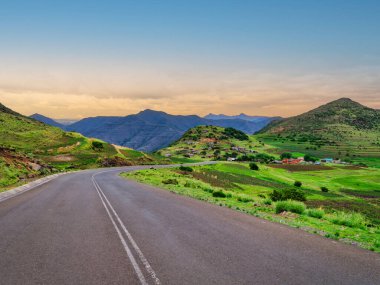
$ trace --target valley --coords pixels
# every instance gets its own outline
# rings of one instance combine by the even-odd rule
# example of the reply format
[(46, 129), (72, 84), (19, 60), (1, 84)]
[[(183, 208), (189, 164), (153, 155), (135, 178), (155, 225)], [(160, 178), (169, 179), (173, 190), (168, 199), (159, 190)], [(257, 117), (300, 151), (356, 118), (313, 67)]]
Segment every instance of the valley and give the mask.
[[(174, 116), (150, 110), (126, 117), (101, 117), (86, 119), (68, 126), (60, 125), (49, 118), (39, 115), (33, 115), (37, 120), (20, 115), (2, 105), (1, 120), (1, 190), (24, 183), (34, 178), (52, 173), (81, 169), (135, 165), (176, 164), (212, 161), (216, 164), (190, 167), (185, 166), (163, 169), (152, 168), (125, 173), (123, 177), (162, 188), (167, 190), (273, 221), (282, 223), (330, 238), (380, 252), (380, 138), (379, 111), (365, 107), (345, 97), (295, 117), (283, 119), (274, 117), (270, 123), (267, 117), (265, 125), (257, 125), (253, 135), (243, 127), (264, 119), (260, 117), (209, 115), (216, 124), (202, 124), (204, 119), (194, 116)], [(122, 146), (126, 134), (139, 146), (146, 144), (161, 146), (164, 138), (166, 146), (154, 152), (146, 153)], [(80, 129), (82, 133), (93, 134), (99, 138), (89, 138), (68, 129)], [(109, 143), (119, 139), (120, 145)], [(238, 122), (240, 129), (233, 128)], [(246, 121), (241, 124), (242, 117)]]

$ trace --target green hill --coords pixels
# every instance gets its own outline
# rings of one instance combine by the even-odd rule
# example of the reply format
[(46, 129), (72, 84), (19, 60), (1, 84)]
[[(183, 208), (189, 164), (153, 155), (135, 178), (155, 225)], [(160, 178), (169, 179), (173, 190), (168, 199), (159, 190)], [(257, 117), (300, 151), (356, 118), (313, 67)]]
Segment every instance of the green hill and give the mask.
[(79, 134), (71, 132), (65, 132), (58, 128), (47, 125), (19, 114), (0, 104), (0, 189), (12, 185), (24, 182), (35, 177), (64, 170), (75, 169), (81, 169), (104, 166), (130, 165), (144, 163), (154, 163), (155, 158), (140, 152), (134, 151), (124, 148), (116, 148), (112, 145), (96, 139), (87, 138)]
[(324, 156), (330, 156), (337, 157), (351, 161), (360, 162), (371, 165), (378, 165), (380, 157), (380, 111), (366, 107), (347, 98), (341, 98), (303, 114), (283, 120), (273, 122), (258, 133), (257, 137), (266, 143), (270, 144), (281, 151), (294, 151), (308, 153), (321, 157)]
[(228, 157), (234, 158), (239, 157), (245, 154), (254, 153), (254, 149), (258, 147), (258, 143), (252, 136), (248, 136), (244, 133), (238, 130), (231, 128), (225, 128), (213, 126), (198, 126), (188, 130), (181, 138), (170, 146), (159, 151), (158, 153), (163, 156), (169, 157), (173, 159), (191, 159), (195, 161), (208, 160), (227, 160)]

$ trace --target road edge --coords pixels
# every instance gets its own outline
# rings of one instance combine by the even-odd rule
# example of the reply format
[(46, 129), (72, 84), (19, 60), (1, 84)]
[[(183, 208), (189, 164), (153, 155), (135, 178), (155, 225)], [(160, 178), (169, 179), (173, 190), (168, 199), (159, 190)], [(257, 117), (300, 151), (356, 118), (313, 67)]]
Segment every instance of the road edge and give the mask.
[(71, 172), (66, 172), (64, 173), (59, 173), (51, 175), (41, 178), (29, 183), (23, 185), (0, 193), (0, 203), (14, 197), (33, 189), (44, 184), (57, 178), (63, 175), (70, 173)]

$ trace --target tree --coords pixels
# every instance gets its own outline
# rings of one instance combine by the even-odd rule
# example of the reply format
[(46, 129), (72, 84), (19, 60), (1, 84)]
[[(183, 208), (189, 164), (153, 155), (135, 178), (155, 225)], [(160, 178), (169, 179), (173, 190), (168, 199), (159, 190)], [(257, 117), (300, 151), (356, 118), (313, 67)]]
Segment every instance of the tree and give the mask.
[(295, 181), (294, 184), (294, 186), (299, 187), (303, 186), (302, 185), (302, 182), (298, 181)]
[(308, 162), (315, 162), (319, 159), (315, 157), (314, 157), (309, 154), (307, 154), (304, 156), (304, 160)]
[(256, 163), (252, 162), (249, 164), (250, 169), (253, 170), (258, 171), (259, 169), (258, 165)]
[(284, 152), (286, 153), (282, 153), (280, 157), (282, 159), (288, 159), (292, 158), (292, 153), (288, 152)]

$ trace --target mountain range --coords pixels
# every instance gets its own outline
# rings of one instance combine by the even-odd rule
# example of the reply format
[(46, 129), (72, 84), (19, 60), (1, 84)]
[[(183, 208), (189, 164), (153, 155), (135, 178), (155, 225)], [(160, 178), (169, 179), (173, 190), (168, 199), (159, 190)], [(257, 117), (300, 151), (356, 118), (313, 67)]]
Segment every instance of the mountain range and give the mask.
[(281, 117), (277, 117), (257, 116), (250, 116), (243, 113), (242, 113), (238, 115), (231, 116), (222, 114), (216, 114), (210, 113), (203, 118), (208, 119), (215, 120), (234, 119), (239, 119), (253, 122), (260, 123), (266, 123), (275, 119), (281, 119)]
[(51, 119), (41, 115), (33, 115), (34, 118), (48, 124), (60, 127), (65, 130), (78, 132), (86, 136), (98, 138), (111, 143), (132, 148), (140, 151), (151, 152), (167, 146), (181, 137), (190, 128), (201, 125), (210, 125), (224, 127), (232, 127), (246, 133), (251, 134), (259, 130), (275, 118), (265, 117), (261, 117), (255, 121), (236, 118), (228, 118), (210, 119), (204, 118), (194, 115), (180, 116), (182, 115), (171, 115), (164, 112), (149, 110), (149, 109), (136, 114), (123, 117), (111, 116), (103, 116), (87, 118), (81, 120), (71, 125), (65, 126)]

